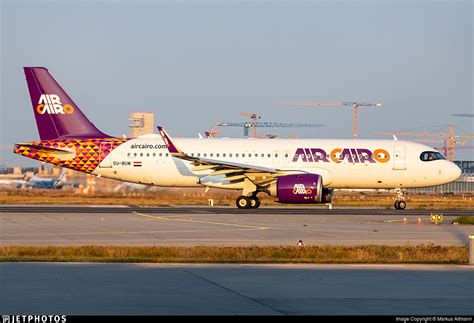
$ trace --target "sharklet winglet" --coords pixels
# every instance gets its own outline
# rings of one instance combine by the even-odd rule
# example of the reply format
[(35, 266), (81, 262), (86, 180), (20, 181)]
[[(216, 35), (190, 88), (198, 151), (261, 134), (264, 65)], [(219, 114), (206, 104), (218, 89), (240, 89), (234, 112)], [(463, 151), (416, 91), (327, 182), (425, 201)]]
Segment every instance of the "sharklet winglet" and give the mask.
[(179, 150), (178, 150), (171, 140), (171, 139), (166, 131), (161, 126), (157, 126), (158, 130), (158, 131), (167, 147), (170, 154), (173, 155), (185, 155)]

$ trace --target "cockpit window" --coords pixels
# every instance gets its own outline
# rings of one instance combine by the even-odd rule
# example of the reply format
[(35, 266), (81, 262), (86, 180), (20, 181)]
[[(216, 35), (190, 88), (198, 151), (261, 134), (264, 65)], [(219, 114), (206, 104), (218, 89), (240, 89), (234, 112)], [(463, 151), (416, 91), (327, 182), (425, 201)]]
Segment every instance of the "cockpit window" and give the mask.
[(443, 155), (438, 152), (431, 151), (427, 151), (422, 153), (421, 152), (420, 159), (423, 161), (430, 161), (444, 159)]

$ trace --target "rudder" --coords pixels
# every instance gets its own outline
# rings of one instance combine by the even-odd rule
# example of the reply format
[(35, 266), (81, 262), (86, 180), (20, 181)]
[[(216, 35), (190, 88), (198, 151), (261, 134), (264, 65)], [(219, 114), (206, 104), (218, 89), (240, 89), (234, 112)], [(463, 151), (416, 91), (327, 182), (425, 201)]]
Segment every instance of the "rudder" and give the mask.
[(91, 137), (95, 138), (110, 137), (96, 128), (87, 118), (51, 75), (45, 67), (24, 67), (24, 70), (40, 138), (42, 140), (50, 140), (65, 137)]

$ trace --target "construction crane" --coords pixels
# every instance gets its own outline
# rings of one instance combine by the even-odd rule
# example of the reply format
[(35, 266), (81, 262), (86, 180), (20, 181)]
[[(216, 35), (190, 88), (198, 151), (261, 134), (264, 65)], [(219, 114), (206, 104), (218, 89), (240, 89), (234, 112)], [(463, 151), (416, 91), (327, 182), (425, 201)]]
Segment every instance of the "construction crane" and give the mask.
[[(447, 141), (446, 139), (442, 140), (441, 140), (419, 139), (417, 140), (412, 140), (413, 142), (426, 143), (443, 143), (443, 147), (432, 147), (435, 149), (440, 151), (442, 150), (443, 151), (443, 155), (447, 160), (448, 158), (448, 148)], [(467, 141), (455, 141), (455, 145), (454, 148), (459, 149), (464, 149), (462, 145), (463, 145), (467, 144)]]
[(474, 117), (474, 114), (470, 114), (464, 113), (466, 114), (454, 114), (451, 116), (462, 117)]
[[(252, 138), (259, 138), (256, 132), (256, 128), (294, 128), (321, 127), (325, 127), (325, 124), (296, 123), (292, 123), (270, 122), (222, 122), (214, 124), (217, 127), (243, 127), (244, 131), (244, 137), (247, 138), (249, 137), (249, 129), (252, 129)], [(274, 136), (269, 135), (265, 135), (264, 137), (273, 138)]]
[(391, 136), (392, 135), (400, 136), (419, 137), (443, 137), (447, 139), (448, 145), (448, 150), (449, 160), (454, 161), (454, 156), (455, 144), (462, 144), (462, 142), (457, 142), (454, 138), (462, 138), (466, 139), (470, 138), (474, 138), (474, 135), (457, 135), (453, 132), (455, 127), (453, 125), (449, 125), (449, 133), (435, 133), (423, 132), (419, 133), (413, 132), (377, 132), (374, 134), (383, 136), (387, 135)]
[[(257, 134), (256, 130), (257, 126), (257, 120), (261, 119), (262, 118), (261, 116), (254, 113), (246, 112), (241, 112), (240, 115), (247, 116), (248, 116), (251, 118), (251, 122), (252, 124), (250, 128), (252, 128), (252, 136), (253, 138), (257, 138)], [(246, 139), (248, 136), (248, 131), (249, 127), (245, 126), (244, 125), (244, 135)], [(245, 130), (246, 128), (248, 130), (246, 131)]]
[[(442, 147), (434, 147), (434, 149), (441, 150), (443, 151), (443, 154), (445, 158), (448, 158), (448, 153), (446, 141), (444, 141), (444, 143)], [(470, 149), (474, 149), (474, 146), (455, 146), (456, 150)]]
[(383, 104), (379, 103), (375, 103), (355, 102), (275, 102), (275, 104), (283, 105), (298, 106), (314, 107), (327, 106), (334, 106), (338, 107), (351, 106), (354, 108), (354, 130), (353, 135), (354, 139), (358, 139), (358, 115), (359, 107), (379, 107)]

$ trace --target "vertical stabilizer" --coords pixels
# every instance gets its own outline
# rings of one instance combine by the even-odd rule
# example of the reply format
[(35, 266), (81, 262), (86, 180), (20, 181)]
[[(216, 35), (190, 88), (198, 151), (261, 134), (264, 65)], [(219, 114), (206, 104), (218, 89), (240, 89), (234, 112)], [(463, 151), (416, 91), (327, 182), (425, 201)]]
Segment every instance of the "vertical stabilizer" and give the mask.
[(41, 140), (49, 140), (64, 137), (92, 137), (96, 138), (109, 137), (94, 126), (80, 110), (77, 106), (51, 75), (45, 67), (25, 67), (24, 70), (39, 134)]

